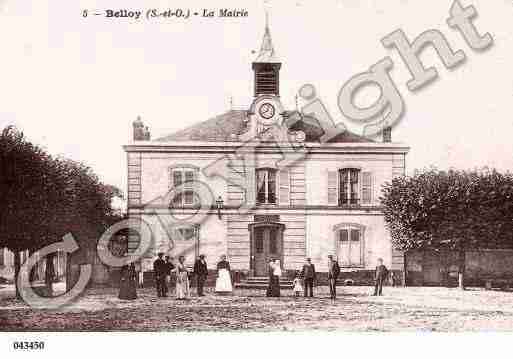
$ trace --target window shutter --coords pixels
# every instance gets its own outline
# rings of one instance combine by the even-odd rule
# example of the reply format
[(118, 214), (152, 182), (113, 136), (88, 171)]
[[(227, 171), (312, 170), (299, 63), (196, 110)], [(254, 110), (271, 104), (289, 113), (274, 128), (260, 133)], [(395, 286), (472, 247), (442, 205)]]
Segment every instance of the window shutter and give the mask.
[(360, 265), (361, 263), (361, 231), (356, 229), (351, 229), (350, 234), (351, 238), (350, 249), (350, 263), (353, 265)]
[(279, 196), (278, 189), (279, 188), (277, 182), (277, 175), (275, 171), (267, 170), (267, 197), (266, 202), (269, 203), (276, 204), (279, 200), (277, 197)]
[(372, 202), (372, 176), (371, 172), (362, 172), (362, 203), (365, 204), (371, 204)]
[(336, 171), (328, 171), (327, 176), (327, 187), (328, 193), (327, 191), (328, 203), (330, 205), (337, 205), (338, 203), (338, 172)]
[(187, 205), (193, 205), (197, 200), (194, 193), (194, 188), (196, 177), (195, 171), (191, 170), (185, 170), (184, 175), (185, 179), (184, 180), (184, 188), (185, 190), (183, 194), (184, 198), (184, 204)]
[(341, 263), (341, 264), (346, 266), (350, 264), (350, 250), (349, 237), (349, 233), (348, 229), (341, 229), (339, 232), (339, 239), (338, 256)]
[(181, 206), (182, 204), (182, 194), (175, 190), (181, 185), (183, 181), (182, 176), (182, 172), (178, 170), (174, 170), (173, 172), (172, 170), (172, 178), (171, 189), (173, 189), (174, 196), (172, 199), (173, 205), (177, 206)]
[(289, 205), (290, 203), (290, 174), (288, 169), (283, 169), (279, 171), (279, 204), (282, 205)]
[(170, 168), (169, 171), (169, 177), (168, 190), (172, 189), (174, 186), (174, 173), (173, 169)]

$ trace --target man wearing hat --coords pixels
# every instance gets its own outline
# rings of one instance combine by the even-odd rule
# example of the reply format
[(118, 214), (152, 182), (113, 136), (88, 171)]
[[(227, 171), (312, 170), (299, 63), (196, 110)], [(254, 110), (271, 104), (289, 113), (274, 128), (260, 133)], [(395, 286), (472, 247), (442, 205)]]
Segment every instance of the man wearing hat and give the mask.
[(304, 296), (307, 297), (308, 295), (313, 298), (313, 288), (316, 275), (315, 268), (315, 266), (311, 263), (311, 259), (307, 258), (302, 270), (301, 275), (304, 281)]
[(158, 257), (153, 264), (153, 268), (155, 276), (155, 280), (157, 292), (157, 297), (167, 297), (167, 292), (166, 279), (167, 265), (163, 259), (164, 253), (158, 252)]
[(383, 260), (382, 258), (378, 258), (377, 263), (378, 264), (375, 271), (375, 285), (374, 296), (381, 296), (382, 294), (382, 290), (383, 284), (388, 276), (388, 270), (384, 264), (383, 265)]
[(198, 296), (204, 296), (204, 286), (208, 276), (208, 271), (207, 264), (205, 260), (205, 256), (203, 254), (199, 256), (194, 265), (194, 274), (196, 275), (197, 285), (197, 292)]
[(328, 279), (330, 290), (330, 295), (331, 299), (336, 299), (336, 282), (338, 277), (340, 273), (340, 268), (337, 260), (334, 260), (332, 255), (328, 255)]

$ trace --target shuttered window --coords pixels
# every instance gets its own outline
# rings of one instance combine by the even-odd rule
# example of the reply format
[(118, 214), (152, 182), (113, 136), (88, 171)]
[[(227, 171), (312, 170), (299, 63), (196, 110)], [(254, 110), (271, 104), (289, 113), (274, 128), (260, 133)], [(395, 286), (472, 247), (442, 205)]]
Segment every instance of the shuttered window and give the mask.
[(290, 177), (288, 169), (283, 169), (279, 171), (279, 201), (280, 205), (289, 205), (290, 203)]
[(344, 168), (337, 171), (328, 171), (327, 180), (328, 183), (327, 188), (328, 205), (351, 206), (349, 205), (372, 204), (372, 172), (363, 172), (357, 168)]

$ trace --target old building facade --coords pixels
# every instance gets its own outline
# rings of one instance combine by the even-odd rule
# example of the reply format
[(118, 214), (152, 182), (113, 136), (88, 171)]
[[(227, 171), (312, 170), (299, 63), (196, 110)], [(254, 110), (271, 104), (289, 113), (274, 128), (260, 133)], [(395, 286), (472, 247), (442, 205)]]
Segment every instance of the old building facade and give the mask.
[[(233, 110), (170, 135), (151, 140), (147, 129), (139, 118), (134, 124), (134, 141), (124, 147), (127, 154), (128, 172), (128, 213), (130, 218), (142, 219), (151, 229), (154, 242), (141, 263), (142, 271), (151, 271), (151, 264), (157, 252), (161, 251), (176, 256), (183, 252), (189, 265), (199, 253), (206, 255), (209, 266), (214, 268), (219, 255), (226, 254), (234, 270), (253, 276), (265, 276), (270, 258), (280, 259), (283, 269), (290, 273), (299, 270), (307, 257), (311, 258), (318, 271), (327, 271), (327, 255), (335, 255), (348, 277), (369, 276), (380, 257), (388, 267), (403, 271), (403, 255), (393, 250), (389, 233), (386, 229), (379, 199), (382, 184), (404, 174), (408, 147), (390, 140), (390, 129), (384, 130), (384, 141), (374, 141), (346, 131), (324, 142), (320, 140), (324, 132), (321, 124), (314, 116), (284, 109), (280, 99), (280, 71), (282, 65), (275, 52), (267, 25), (260, 51), (252, 67), (254, 74), (253, 102), (247, 110)], [(130, 235), (128, 251), (134, 251), (139, 245), (138, 235)], [(206, 204), (199, 199), (201, 191), (208, 192)]]

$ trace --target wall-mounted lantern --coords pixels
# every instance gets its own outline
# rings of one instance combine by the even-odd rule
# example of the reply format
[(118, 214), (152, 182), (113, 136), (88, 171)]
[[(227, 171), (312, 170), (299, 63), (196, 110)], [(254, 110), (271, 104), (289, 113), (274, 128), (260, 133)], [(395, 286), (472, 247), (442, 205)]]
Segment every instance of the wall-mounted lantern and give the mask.
[(224, 206), (224, 202), (221, 196), (218, 196), (218, 199), (216, 201), (217, 210), (218, 218), (221, 219), (221, 210), (222, 210)]

